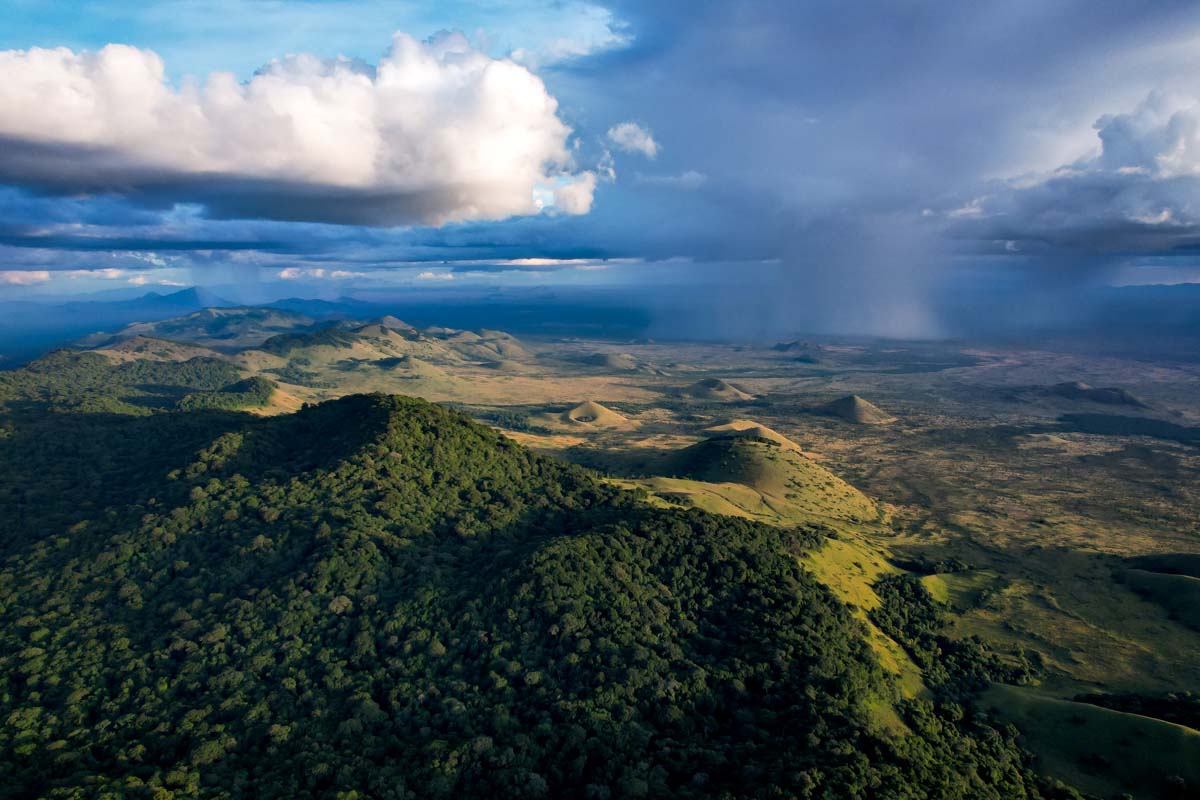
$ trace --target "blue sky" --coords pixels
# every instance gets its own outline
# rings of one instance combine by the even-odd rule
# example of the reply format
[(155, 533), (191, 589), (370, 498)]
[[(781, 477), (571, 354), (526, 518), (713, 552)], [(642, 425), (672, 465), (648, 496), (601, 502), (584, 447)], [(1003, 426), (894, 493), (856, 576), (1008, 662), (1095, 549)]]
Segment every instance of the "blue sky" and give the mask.
[(949, 290), (1004, 291), (1199, 280), (1200, 210), (1200, 10), (1190, 3), (1094, 3), (1054, 0), (970, 3), (710, 2), (377, 2), (373, 0), (179, 0), (130, 3), (8, 0), (0, 45), (0, 298), (49, 297), (120, 288), (247, 284), (258, 292), (339, 294), (421, 286), (616, 286), (662, 294), (678, 287), (739, 299), (736, 313), (866, 332), (927, 335), (941, 329), (934, 300)]
[(463, 30), (495, 55), (505, 55), (519, 49), (551, 55), (566, 40), (589, 52), (619, 44), (624, 35), (611, 11), (597, 4), (536, 0), (520, 2), (398, 2), (391, 0), (152, 0), (146, 2), (6, 0), (4, 25), (0, 30), (0, 49), (22, 49), (35, 46), (96, 50), (114, 41), (154, 50), (164, 57), (173, 78), (228, 70), (246, 79), (268, 59), (291, 53), (310, 53), (325, 57), (343, 55), (372, 62), (385, 50), (390, 33), (399, 29), (423, 38), (441, 30)]

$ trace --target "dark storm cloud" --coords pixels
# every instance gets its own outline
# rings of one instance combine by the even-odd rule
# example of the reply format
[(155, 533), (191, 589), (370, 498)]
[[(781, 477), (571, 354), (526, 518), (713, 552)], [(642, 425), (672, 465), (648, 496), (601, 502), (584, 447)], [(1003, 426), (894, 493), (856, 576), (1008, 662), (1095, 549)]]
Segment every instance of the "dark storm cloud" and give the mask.
[(23, 226), (31, 231), (46, 226), (63, 224), (80, 225), (139, 226), (158, 224), (161, 217), (160, 213), (128, 204), (122, 200), (107, 197), (83, 196), (66, 197), (39, 195), (14, 187), (0, 185), (0, 220), (12, 228)]
[[(1132, 3), (1032, 2), (863, 4), (730, 2), (618, 4), (616, 11), (640, 33), (635, 47), (592, 59), (549, 79), (550, 85), (597, 117), (606, 103), (647, 121), (663, 145), (659, 166), (666, 172), (701, 171), (711, 178), (693, 196), (655, 197), (656, 202), (689, 206), (715, 202), (728, 217), (721, 229), (746, 241), (801, 219), (918, 211), (993, 174), (1026, 169), (1030, 156), (1069, 133), (1088, 146), (1097, 89), (1109, 79), (1105, 65), (1113, 56), (1198, 25), (1196, 6), (1184, 3)], [(688, 213), (672, 229), (690, 232)], [(696, 228), (711, 231), (711, 218), (700, 218)]]
[[(586, 232), (606, 231), (610, 249), (685, 254), (697, 259), (774, 258), (782, 263), (769, 277), (757, 276), (752, 313), (788, 324), (899, 333), (939, 333), (933, 301), (965, 272), (1011, 269), (1028, 285), (1107, 273), (1122, 248), (1175, 248), (1192, 240), (1190, 222), (1150, 222), (1163, 206), (1147, 201), (1174, 193), (1179, 209), (1191, 190), (1191, 178), (1147, 179), (1114, 171), (1066, 180), (1055, 171), (1099, 148), (1093, 125), (1103, 115), (1124, 112), (1152, 90), (1200, 67), (1189, 41), (1200, 28), (1200, 9), (1190, 3), (1039, 2), (935, 3), (618, 3), (616, 12), (640, 33), (633, 47), (558, 70), (547, 81), (560, 97), (597, 119), (619, 107), (646, 123), (662, 146), (655, 168), (669, 175), (695, 170), (708, 178), (692, 191), (671, 193), (619, 184), (600, 195)], [(1009, 196), (1007, 206), (975, 219), (954, 212), (988, 191)], [(744, 284), (747, 279), (735, 269), (724, 283)], [(1054, 257), (1033, 258), (1039, 247)]]
[(115, 236), (93, 237), (53, 233), (47, 234), (33, 231), (28, 228), (0, 225), (0, 244), (22, 248), (90, 252), (113, 251), (143, 251), (148, 250), (189, 252), (194, 251), (256, 251), (286, 253), (297, 252), (297, 242), (241, 241), (190, 239), (172, 239), (159, 236)]
[(116, 197), (145, 210), (168, 210), (180, 203), (201, 205), (213, 219), (254, 219), (388, 227), (403, 224), (434, 223), (450, 209), (470, 208), (481, 191), (492, 188), (468, 183), (447, 183), (410, 191), (349, 187), (297, 180), (266, 179), (208, 172), (192, 174), (169, 168), (130, 163), (126, 153), (109, 148), (22, 141), (0, 136), (0, 180), (45, 195), (72, 196), (86, 194)]
[(1200, 181), (1190, 175), (1156, 179), (1138, 175), (1093, 173), (1052, 177), (1033, 186), (1019, 189), (1003, 189), (981, 202), (979, 214), (954, 221), (947, 233), (955, 238), (982, 242), (983, 251), (1022, 253), (1069, 251), (1081, 254), (1167, 254), (1182, 250), (1192, 250), (1200, 240), (1200, 219), (1192, 211), (1200, 200)]

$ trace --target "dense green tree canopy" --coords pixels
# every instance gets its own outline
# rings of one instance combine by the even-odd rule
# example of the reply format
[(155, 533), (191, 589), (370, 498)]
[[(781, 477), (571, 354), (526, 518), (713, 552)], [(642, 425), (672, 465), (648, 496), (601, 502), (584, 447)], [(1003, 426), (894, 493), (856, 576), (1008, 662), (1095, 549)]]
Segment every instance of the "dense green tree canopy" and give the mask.
[(58, 350), (18, 370), (0, 373), (0, 408), (10, 413), (33, 409), (38, 411), (105, 412), (125, 414), (147, 414), (156, 409), (169, 408), (189, 394), (197, 392), (215, 392), (240, 381), (241, 373), (233, 364), (216, 358), (198, 357), (182, 362), (146, 360), (134, 360), (118, 363), (97, 352)]

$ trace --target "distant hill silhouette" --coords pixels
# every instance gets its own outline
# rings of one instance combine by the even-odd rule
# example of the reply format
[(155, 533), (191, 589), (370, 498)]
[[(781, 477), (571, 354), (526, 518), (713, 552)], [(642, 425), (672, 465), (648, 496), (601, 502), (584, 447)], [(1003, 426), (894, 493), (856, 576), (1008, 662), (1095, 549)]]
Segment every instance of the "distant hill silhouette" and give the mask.
[(1127, 391), (1117, 387), (1094, 387), (1084, 382), (1064, 382), (1049, 387), (1049, 393), (1066, 399), (1087, 401), (1109, 405), (1117, 405), (1141, 408), (1148, 408), (1147, 404)]
[(585, 363), (617, 371), (630, 371), (635, 370), (640, 366), (638, 361), (633, 355), (622, 353), (594, 353), (584, 359)]
[(888, 424), (896, 419), (865, 399), (857, 395), (849, 395), (830, 402), (813, 410), (818, 414), (835, 417), (857, 424)]
[(753, 399), (754, 395), (730, 383), (718, 378), (706, 378), (682, 388), (677, 391), (677, 395), (688, 398), (710, 400), (725, 402), (739, 402)]
[(564, 412), (563, 418), (566, 422), (597, 427), (627, 427), (631, 424), (628, 419), (616, 412), (594, 401), (586, 401)]
[(824, 355), (823, 347), (800, 339), (786, 342), (780, 342), (773, 345), (772, 350), (792, 357), (795, 361), (803, 363), (820, 363)]

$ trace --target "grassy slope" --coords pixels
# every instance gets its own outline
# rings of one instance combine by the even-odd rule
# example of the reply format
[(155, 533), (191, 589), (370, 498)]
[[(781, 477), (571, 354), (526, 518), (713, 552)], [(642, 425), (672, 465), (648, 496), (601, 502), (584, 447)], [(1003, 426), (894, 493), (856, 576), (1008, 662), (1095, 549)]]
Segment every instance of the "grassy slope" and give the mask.
[(1140, 594), (1163, 607), (1171, 617), (1194, 629), (1200, 629), (1200, 579), (1188, 575), (1160, 573), (1137, 569), (1129, 569), (1122, 574), (1127, 584)]
[[(880, 599), (872, 586), (880, 576), (899, 571), (887, 562), (882, 553), (859, 538), (828, 539), (821, 548), (806, 553), (800, 561), (841, 600), (850, 606), (855, 616), (866, 625), (869, 633), (868, 642), (884, 669), (896, 676), (900, 690), (905, 697), (925, 696), (927, 690), (918, 667), (899, 644), (881, 631), (868, 617), (868, 612), (880, 605)], [(869, 704), (878, 721), (893, 730), (903, 727), (890, 705), (875, 697)]]
[[(614, 483), (629, 488), (641, 488), (650, 493), (650, 502), (662, 506), (684, 504), (713, 513), (736, 516), (783, 526), (821, 522), (838, 530), (838, 538), (827, 539), (822, 547), (805, 554), (801, 562), (842, 601), (848, 603), (869, 631), (868, 641), (883, 667), (896, 676), (902, 692), (907, 698), (926, 694), (920, 671), (900, 646), (869, 621), (867, 613), (881, 603), (871, 585), (883, 574), (899, 571), (889, 564), (883, 552), (860, 534), (865, 520), (878, 520), (883, 512), (863, 494), (802, 454), (772, 444), (744, 439), (719, 439), (703, 442), (684, 451), (679, 462), (697, 475), (725, 479), (717, 482), (684, 478), (613, 479)], [(903, 732), (904, 726), (887, 700), (875, 697), (869, 704), (877, 722), (890, 731)]]
[(757, 492), (771, 513), (783, 520), (817, 517), (839, 519), (855, 523), (878, 520), (880, 512), (870, 499), (814, 461), (798, 453), (764, 441), (735, 438), (718, 438), (703, 441), (680, 452), (670, 467), (676, 476), (708, 484), (741, 484)]
[(997, 574), (988, 570), (972, 570), (964, 572), (929, 575), (922, 577), (922, 582), (935, 600), (957, 611), (961, 611), (975, 607), (981, 600), (985, 591), (999, 584), (1000, 580)]
[(1105, 796), (1128, 792), (1138, 799), (1166, 797), (1169, 790), (1168, 779), (1172, 776), (1181, 776), (1192, 789), (1200, 785), (1200, 733), (1182, 726), (1149, 718), (1044, 696), (1031, 689), (996, 685), (984, 693), (982, 701), (1004, 720), (1015, 723), (1022, 732), (1026, 746), (1038, 754), (1046, 772), (1084, 790)]
[(1035, 551), (1015, 550), (985, 565), (989, 568), (929, 579), (925, 582), (937, 598), (939, 580), (957, 614), (951, 632), (958, 637), (978, 635), (999, 649), (1035, 653), (1046, 674), (1045, 685), (1066, 696), (1099, 689), (1110, 691), (1162, 692), (1200, 685), (1200, 664), (1196, 659), (1198, 633), (1173, 618), (1162, 605), (1138, 594), (1128, 580), (1124, 585), (1113, 577), (1128, 572), (1121, 562), (1095, 554), (1056, 548), (1042, 548)]

